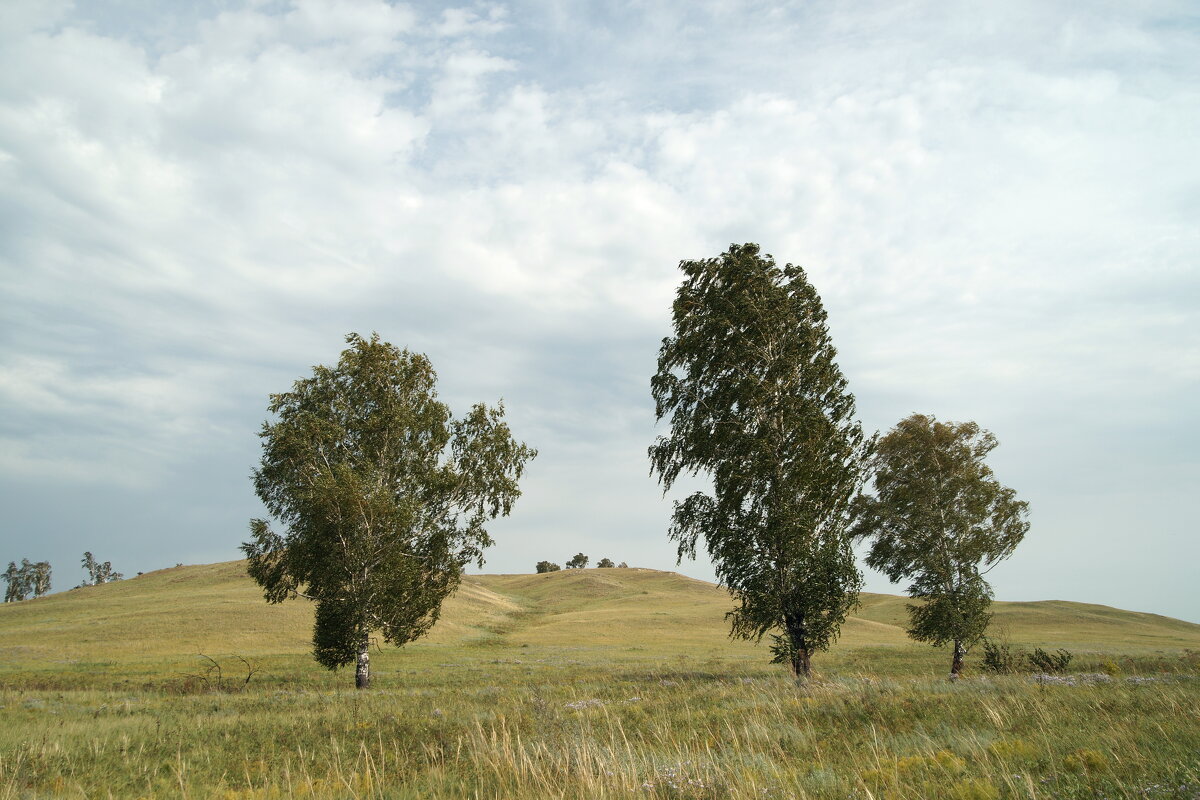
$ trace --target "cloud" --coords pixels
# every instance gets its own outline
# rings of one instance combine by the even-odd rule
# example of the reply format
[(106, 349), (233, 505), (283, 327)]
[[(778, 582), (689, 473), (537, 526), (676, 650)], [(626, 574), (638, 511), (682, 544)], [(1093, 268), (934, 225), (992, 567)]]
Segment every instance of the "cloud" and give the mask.
[[(1034, 597), (1058, 591), (1036, 561), (1123, 535), (1115, 508), (1096, 495), (1154, 504), (1155, 540), (1177, 542), (1185, 512), (1158, 489), (1197, 477), (1193, 396), (1200, 378), (1197, 194), (1198, 34), (1182, 6), (1085, 8), (1039, 3), (955, 10), (940, 4), (672, 4), (596, 8), (536, 1), (511, 6), (311, 2), (238, 4), (176, 13), (9, 2), (0, 30), (0, 274), (5, 455), (0, 467), (14, 522), (42, 525), (20, 497), (44, 497), (50, 481), (179, 498), (178, 541), (211, 537), (211, 558), (229, 557), (256, 505), (246, 480), (267, 395), (338, 355), (346, 331), (369, 331), (430, 354), (453, 406), (505, 396), (515, 429), (543, 452), (495, 559), (497, 569), (518, 570), (549, 541), (655, 567), (674, 563), (663, 532), (669, 510), (639, 464), (654, 433), (647, 383), (683, 259), (714, 256), (732, 242), (757, 241), (781, 260), (804, 264), (829, 307), (834, 337), (868, 425), (883, 428), (913, 410), (978, 420), (1001, 435), (1001, 477), (1035, 499), (1035, 527), (1012, 581)], [(132, 559), (151, 533), (113, 518)], [(1096, 558), (1094, 570), (1119, 572), (1119, 560)]]

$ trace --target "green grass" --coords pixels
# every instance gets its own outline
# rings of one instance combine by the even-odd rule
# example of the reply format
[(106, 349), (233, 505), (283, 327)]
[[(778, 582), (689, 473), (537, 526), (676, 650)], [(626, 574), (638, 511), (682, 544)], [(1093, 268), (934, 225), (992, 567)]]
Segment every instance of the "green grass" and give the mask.
[[(79, 590), (0, 608), (0, 797), (365, 798), (827, 798), (1193, 798), (1200, 796), (1200, 658), (1200, 625), (1071, 602), (997, 604), (997, 617), (1015, 644), (1073, 649), (1075, 672), (1112, 671), (1108, 681), (1044, 686), (1023, 675), (945, 680), (947, 652), (906, 642), (902, 629), (905, 599), (871, 594), (835, 649), (814, 659), (817, 679), (801, 688), (768, 661), (766, 648), (728, 640), (722, 617), (730, 602), (721, 589), (674, 574), (644, 570), (590, 570), (538, 575), (478, 576), (468, 580), (428, 640), (373, 655), (374, 689), (352, 691), (352, 674), (322, 671), (307, 654), (312, 610), (301, 601), (270, 607), (235, 563), (168, 569), (116, 584)], [(201, 651), (222, 664), (224, 692), (216, 690)], [(245, 670), (236, 653), (259, 668), (244, 687)]]

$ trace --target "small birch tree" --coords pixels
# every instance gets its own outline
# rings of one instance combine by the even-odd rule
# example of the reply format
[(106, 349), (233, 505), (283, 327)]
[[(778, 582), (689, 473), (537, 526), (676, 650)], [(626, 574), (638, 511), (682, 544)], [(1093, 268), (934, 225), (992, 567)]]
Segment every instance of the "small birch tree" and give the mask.
[(503, 407), (478, 404), (457, 421), (435, 393), (436, 375), (427, 357), (352, 333), (336, 367), (314, 366), (312, 377), (297, 381), (290, 392), (272, 395), (269, 410), (277, 419), (262, 426), (262, 460), (253, 477), (257, 494), (285, 530), (277, 534), (264, 519), (251, 520), (251, 541), (244, 544), (249, 573), (262, 587), (270, 604), (299, 596), (315, 601), (314, 658), (329, 670), (356, 663), (356, 687), (369, 687), (369, 644), (373, 630), (398, 647), (423, 635), (437, 621), (443, 600), (457, 588), (467, 563), (483, 564), (483, 550), (493, 543), (484, 523), (509, 513), (520, 493), (517, 482), (536, 451), (515, 440), (503, 418)]
[[(3, 575), (6, 585), (4, 602), (19, 602), (25, 599), (29, 593), (28, 577), (25, 569), (10, 561), (9, 565)], [(29, 565), (27, 558), (22, 566)]]
[(911, 638), (938, 646), (952, 644), (951, 680), (961, 675), (965, 654), (982, 638), (990, 620), (991, 587), (983, 576), (1000, 561), (1010, 556), (1028, 530), (1028, 503), (1017, 500), (1014, 490), (1001, 486), (984, 460), (998, 444), (996, 437), (973, 422), (939, 422), (932, 416), (912, 414), (879, 440), (873, 464), (875, 496), (862, 496), (855, 536), (871, 540), (866, 564), (885, 573), (892, 581), (911, 580), (908, 595), (923, 602), (909, 605)]
[(34, 598), (50, 593), (51, 588), (52, 571), (51, 564), (47, 561), (40, 561), (32, 565), (32, 589)]
[(102, 584), (122, 580), (123, 574), (115, 571), (110, 561), (98, 562), (90, 551), (85, 551), (81, 560), (81, 564), (88, 576), (77, 588)]

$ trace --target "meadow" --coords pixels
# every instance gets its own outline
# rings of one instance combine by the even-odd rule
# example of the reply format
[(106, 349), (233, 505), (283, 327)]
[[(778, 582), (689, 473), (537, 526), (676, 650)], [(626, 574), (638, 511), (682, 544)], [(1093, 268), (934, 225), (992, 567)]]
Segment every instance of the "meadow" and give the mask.
[(904, 598), (869, 594), (836, 647), (814, 660), (816, 679), (800, 687), (758, 647), (724, 636), (728, 597), (718, 587), (671, 573), (635, 569), (472, 577), (447, 605), (444, 617), (427, 640), (373, 654), (373, 688), (355, 692), (352, 673), (327, 673), (307, 656), (312, 611), (302, 601), (267, 607), (238, 562), (172, 569), (0, 608), (0, 798), (44, 797), (335, 798), (1097, 798), (1198, 798), (1200, 788), (1200, 625), (1073, 602), (996, 604), (996, 623), (1017, 647), (1069, 648), (1075, 655), (1066, 676), (987, 675), (973, 652), (965, 680), (948, 682), (946, 651), (908, 643), (902, 631)]

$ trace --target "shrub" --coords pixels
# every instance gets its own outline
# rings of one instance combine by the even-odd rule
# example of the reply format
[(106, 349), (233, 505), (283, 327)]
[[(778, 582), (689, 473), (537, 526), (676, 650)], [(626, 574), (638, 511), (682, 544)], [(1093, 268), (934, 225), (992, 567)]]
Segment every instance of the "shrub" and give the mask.
[(1054, 653), (1048, 653), (1040, 648), (1035, 648), (1033, 653), (1027, 656), (1031, 665), (1040, 672), (1054, 674), (1062, 673), (1066, 671), (1073, 657), (1069, 651), (1060, 648)]
[(1012, 647), (1008, 641), (1003, 638), (996, 640), (985, 638), (983, 642), (983, 668), (988, 671), (999, 674), (1007, 674), (1015, 672), (1021, 669), (1027, 660), (1027, 654), (1022, 650)]

